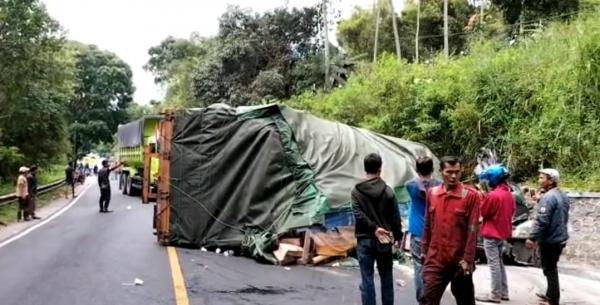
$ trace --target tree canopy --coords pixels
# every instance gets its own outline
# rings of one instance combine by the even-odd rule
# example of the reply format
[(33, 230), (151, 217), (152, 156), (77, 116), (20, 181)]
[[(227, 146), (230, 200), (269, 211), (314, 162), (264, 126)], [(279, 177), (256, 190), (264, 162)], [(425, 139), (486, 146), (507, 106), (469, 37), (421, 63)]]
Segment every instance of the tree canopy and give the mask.
[(118, 125), (128, 120), (127, 108), (132, 103), (134, 88), (132, 81), (132, 72), (128, 64), (112, 53), (100, 50), (96, 46), (71, 43), (70, 47), (73, 49), (76, 67), (76, 79), (74, 97), (68, 103), (70, 129), (72, 137), (76, 138), (76, 147), (79, 152), (86, 153), (96, 144), (103, 142), (112, 143), (113, 135), (117, 129)]
[(8, 0), (0, 2), (0, 176), (5, 177), (23, 162), (44, 164), (68, 150), (66, 123), (66, 101), (73, 96), (75, 67), (69, 52), (64, 46), (64, 39), (58, 23), (49, 16), (41, 2), (34, 0)]
[[(342, 47), (352, 55), (366, 54), (368, 59), (373, 58), (377, 9), (356, 7), (351, 17), (339, 23), (337, 37)], [(420, 44), (419, 48), (421, 56), (430, 58), (443, 48), (443, 16), (442, 1), (432, 0), (421, 0), (420, 23)], [(467, 1), (449, 0), (449, 30), (452, 35), (450, 42), (451, 53), (458, 53), (466, 48), (465, 27), (474, 10)], [(397, 16), (397, 22), (401, 45), (402, 57), (409, 60), (413, 60), (415, 56), (415, 41), (417, 17), (417, 8), (415, 2), (408, 0), (402, 12), (401, 16)], [(388, 53), (395, 54), (395, 49), (393, 29), (392, 12), (387, 0), (379, 0), (378, 5), (381, 16), (379, 29), (378, 54)]]
[(19, 166), (33, 163), (43, 166), (63, 159), (72, 152), (74, 133), (78, 133), (77, 145), (81, 153), (101, 142), (111, 143), (118, 124), (127, 121), (126, 108), (131, 104), (133, 91), (131, 68), (115, 55), (89, 46), (66, 40), (58, 22), (49, 16), (43, 4), (38, 0), (0, 0), (0, 180), (13, 176)]
[[(287, 98), (315, 86), (321, 86), (324, 82), (324, 72), (318, 68), (321, 60), (319, 56), (323, 44), (318, 37), (321, 19), (319, 10), (313, 7), (288, 9), (280, 8), (260, 14), (231, 5), (220, 18), (218, 36), (207, 38), (193, 37), (189, 39), (175, 39), (169, 36), (159, 45), (149, 49), (150, 59), (145, 68), (154, 73), (156, 83), (168, 85), (166, 103), (188, 106), (204, 106), (214, 103), (227, 103), (233, 105), (257, 104), (263, 100)], [(307, 82), (307, 74), (311, 76), (312, 82)]]

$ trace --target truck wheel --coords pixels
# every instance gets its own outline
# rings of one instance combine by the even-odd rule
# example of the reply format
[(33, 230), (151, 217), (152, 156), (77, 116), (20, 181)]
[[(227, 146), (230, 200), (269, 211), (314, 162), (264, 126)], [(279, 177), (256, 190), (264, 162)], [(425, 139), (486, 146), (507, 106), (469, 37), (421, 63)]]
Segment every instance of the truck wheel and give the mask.
[(126, 174), (123, 178), (123, 195), (128, 195), (129, 191), (128, 187), (129, 185), (129, 178)]
[(137, 196), (137, 190), (134, 188), (132, 188), (132, 179), (129, 177), (127, 181), (128, 195), (134, 197), (132, 196)]

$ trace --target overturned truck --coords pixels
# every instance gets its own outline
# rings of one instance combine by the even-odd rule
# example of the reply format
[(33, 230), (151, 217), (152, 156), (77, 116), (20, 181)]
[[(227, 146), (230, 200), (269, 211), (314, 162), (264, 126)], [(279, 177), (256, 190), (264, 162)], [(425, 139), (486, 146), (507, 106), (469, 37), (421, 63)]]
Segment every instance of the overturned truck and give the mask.
[[(161, 244), (188, 247), (219, 247), (223, 249), (240, 249), (245, 255), (274, 261), (272, 254), (281, 238), (301, 234), (315, 228), (352, 226), (350, 192), (354, 185), (364, 179), (362, 158), (371, 151), (380, 153), (384, 161), (383, 178), (396, 192), (401, 203), (409, 201), (403, 185), (415, 176), (413, 163), (419, 155), (433, 156), (426, 146), (329, 121), (280, 105), (232, 108), (225, 105), (213, 105), (207, 108), (170, 111), (163, 114), (158, 131), (158, 147), (160, 167), (157, 201), (155, 207), (155, 232)], [(308, 250), (311, 243), (307, 233), (297, 246)]]

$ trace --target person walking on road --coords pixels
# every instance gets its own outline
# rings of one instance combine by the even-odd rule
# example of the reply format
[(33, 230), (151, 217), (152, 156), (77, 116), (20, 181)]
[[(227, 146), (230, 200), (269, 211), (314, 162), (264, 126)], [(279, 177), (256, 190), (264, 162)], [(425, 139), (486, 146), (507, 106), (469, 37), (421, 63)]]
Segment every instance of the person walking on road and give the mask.
[(75, 198), (75, 189), (74, 172), (73, 163), (69, 162), (67, 167), (65, 170), (65, 184), (66, 182), (65, 191), (65, 199), (69, 199), (68, 195), (69, 195), (70, 192), (72, 194), (72, 198)]
[(18, 201), (17, 221), (22, 221), (20, 220), (28, 221), (30, 220), (29, 216), (28, 203), (29, 190), (28, 189), (27, 175), (30, 169), (26, 167), (21, 167), (19, 170), (19, 175), (17, 179), (16, 194)]
[(558, 189), (558, 185), (560, 178), (559, 172), (555, 169), (544, 169), (540, 171), (539, 180), (541, 187), (546, 191), (540, 201), (536, 220), (531, 234), (529, 238), (526, 242), (528, 248), (533, 249), (537, 244), (539, 247), (543, 272), (547, 280), (547, 290), (545, 294), (536, 294), (544, 302), (540, 304), (558, 305), (560, 298), (560, 291), (559, 278), (557, 266), (560, 256), (569, 238), (567, 227), (569, 216), (570, 202), (568, 197)]
[(500, 165), (492, 165), (480, 174), (480, 181), (486, 181), (492, 190), (487, 195), (483, 200), (480, 208), (483, 221), (481, 231), (486, 256), (491, 275), (491, 295), (475, 298), (479, 301), (491, 303), (501, 303), (501, 301), (509, 301), (509, 294), (506, 271), (503, 261), (503, 249), (505, 241), (512, 236), (512, 219), (516, 209), (516, 200), (507, 181), (509, 174), (508, 169)]
[(414, 266), (414, 278), (416, 293), (416, 297), (418, 304), (423, 304), (423, 290), (422, 266), (421, 249), (421, 240), (424, 226), (426, 206), (426, 195), (429, 188), (440, 185), (441, 181), (431, 178), (434, 169), (433, 164), (433, 160), (429, 157), (419, 157), (416, 161), (416, 169), (418, 177), (406, 183), (406, 188), (410, 198), (410, 203), (408, 217), (408, 230), (410, 234), (410, 244), (411, 254)]
[(37, 172), (37, 166), (33, 165), (30, 169), (29, 173), (27, 177), (28, 187), (29, 196), (28, 197), (28, 212), (32, 219), (40, 219), (40, 217), (37, 217), (35, 213), (36, 209), (37, 191), (38, 187)]
[(376, 305), (376, 298), (374, 280), (374, 264), (376, 261), (381, 283), (381, 297), (383, 305), (394, 305), (393, 258), (392, 247), (395, 239), (397, 245), (402, 239), (401, 221), (394, 192), (381, 177), (382, 159), (377, 153), (371, 153), (365, 157), (364, 164), (367, 180), (357, 184), (351, 193), (353, 213), (356, 221), (357, 251), (362, 281), (360, 285), (362, 305)]
[(109, 167), (109, 164), (107, 160), (102, 160), (102, 168), (98, 172), (98, 182), (100, 189), (99, 210), (100, 213), (109, 213), (113, 211), (107, 209), (110, 203), (111, 195), (110, 178), (109, 180), (110, 172), (111, 172), (121, 166), (121, 162), (113, 167)]
[(451, 282), (451, 290), (456, 300), (457, 305), (475, 305), (474, 289), (472, 277), (476, 248), (478, 229), (480, 194), (474, 189), (462, 184), (460, 180), (462, 168), (460, 160), (456, 157), (442, 157), (440, 164), (440, 168), (444, 181), (443, 185), (431, 188), (427, 195), (427, 208), (422, 243), (422, 254), (424, 258), (423, 275), (425, 290), (424, 289), (423, 305), (439, 305), (447, 285)]

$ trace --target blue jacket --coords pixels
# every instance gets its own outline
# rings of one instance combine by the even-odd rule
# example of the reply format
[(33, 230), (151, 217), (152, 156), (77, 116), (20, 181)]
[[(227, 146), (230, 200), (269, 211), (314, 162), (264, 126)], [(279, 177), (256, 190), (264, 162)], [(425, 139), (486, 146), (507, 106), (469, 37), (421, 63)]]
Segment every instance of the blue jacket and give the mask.
[(567, 241), (569, 237), (567, 225), (569, 216), (570, 202), (569, 198), (557, 188), (553, 188), (543, 195), (540, 201), (537, 217), (531, 234), (529, 238), (543, 244), (559, 244)]
[(418, 177), (406, 183), (407, 191), (410, 197), (410, 201), (408, 218), (409, 226), (408, 230), (412, 237), (421, 237), (423, 233), (426, 207), (426, 195), (429, 188), (440, 185), (441, 181), (435, 179), (431, 179), (426, 182)]

